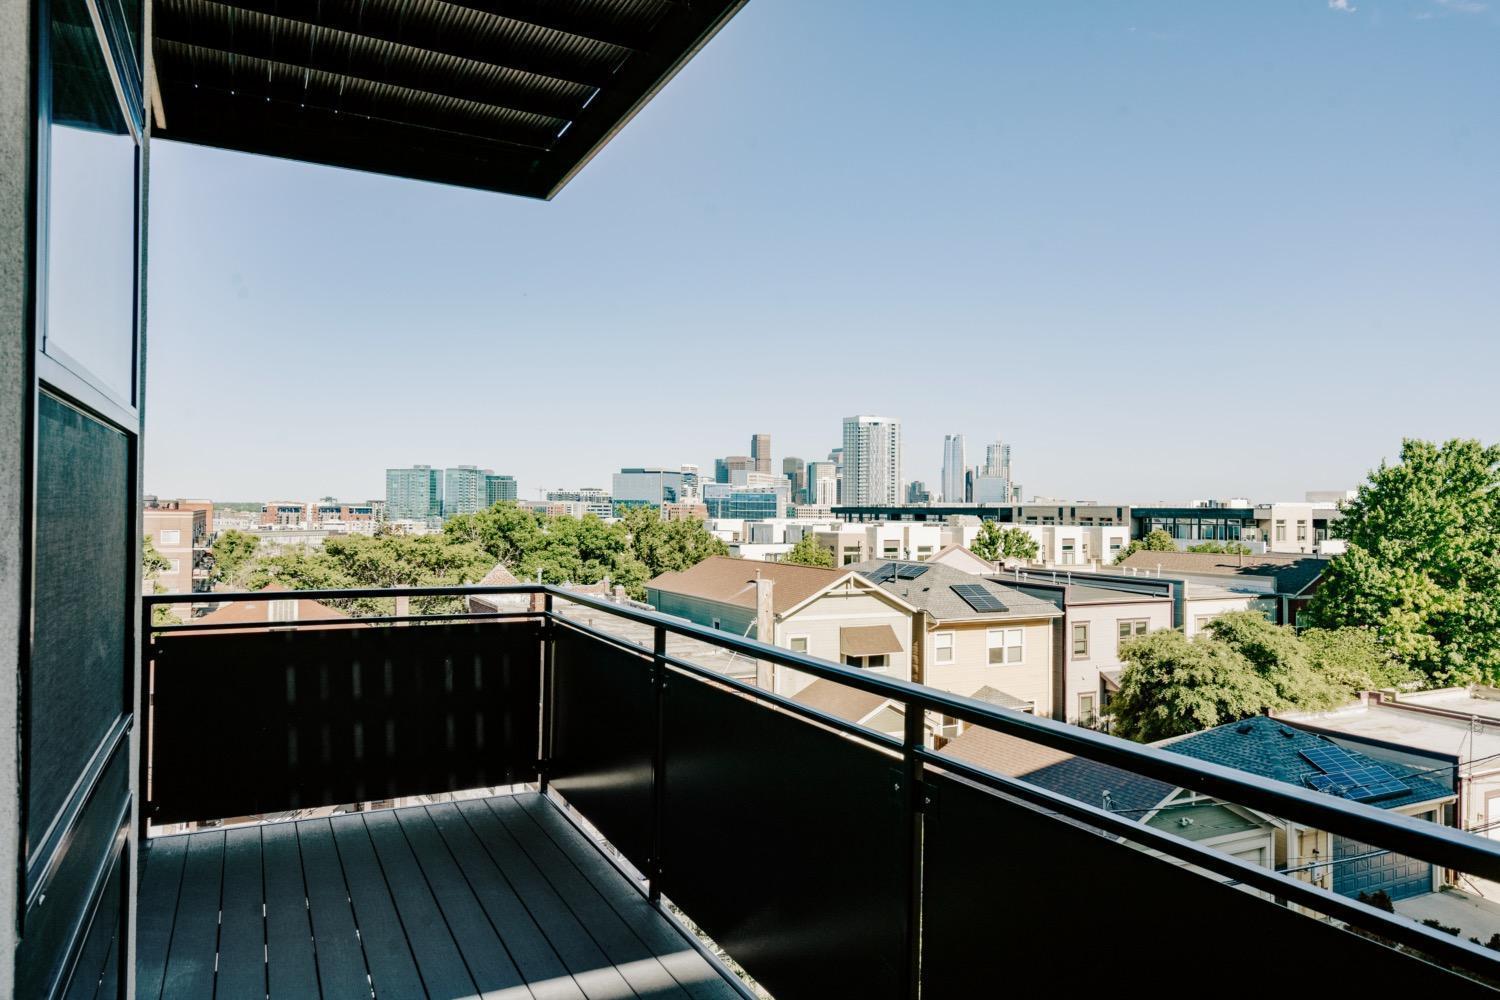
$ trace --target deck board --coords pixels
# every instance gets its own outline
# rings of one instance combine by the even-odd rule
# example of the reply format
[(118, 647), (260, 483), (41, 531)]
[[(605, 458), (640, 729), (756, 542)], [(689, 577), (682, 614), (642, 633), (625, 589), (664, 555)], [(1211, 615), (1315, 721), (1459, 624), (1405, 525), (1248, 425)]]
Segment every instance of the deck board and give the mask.
[(740, 995), (610, 863), (539, 795), (528, 794), (158, 838), (148, 842), (140, 898), (137, 977), (141, 997), (360, 997), (395, 998), (495, 997), (510, 1000), (626, 1000), (631, 997), (736, 997)]

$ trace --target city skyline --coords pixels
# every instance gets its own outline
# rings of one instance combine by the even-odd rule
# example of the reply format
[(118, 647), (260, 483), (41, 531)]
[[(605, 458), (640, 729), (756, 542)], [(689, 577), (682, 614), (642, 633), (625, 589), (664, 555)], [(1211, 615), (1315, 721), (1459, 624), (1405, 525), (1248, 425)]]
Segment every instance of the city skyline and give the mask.
[[(848, 413), (891, 412), (905, 421), (905, 477), (937, 484), (943, 434), (1014, 441), (1025, 487), (1040, 494), (1176, 497), (1230, 494), (1283, 496), (1358, 482), (1407, 437), (1500, 439), (1487, 375), (1500, 367), (1500, 251), (1492, 172), (1500, 151), (1490, 98), (1500, 87), (1496, 7), (1396, 0), (1339, 11), (1315, 1), (1266, 14), (1255, 5), (939, 5), (915, 21), (901, 4), (756, 0), (667, 89), (551, 204), (491, 198), (481, 193), (162, 142), (152, 145), (146, 489), (227, 496), (318, 489), (354, 496), (378, 492), (378, 469), (411, 461), (484, 463), (515, 475), (524, 488), (604, 483), (622, 465), (698, 463), (746, 451), (751, 433), (770, 433), (777, 457), (825, 458)], [(322, 449), (285, 449), (261, 419), (271, 407), (288, 426), (319, 427), (337, 414), (342, 433)], [(856, 361), (857, 379), (806, 358)]]

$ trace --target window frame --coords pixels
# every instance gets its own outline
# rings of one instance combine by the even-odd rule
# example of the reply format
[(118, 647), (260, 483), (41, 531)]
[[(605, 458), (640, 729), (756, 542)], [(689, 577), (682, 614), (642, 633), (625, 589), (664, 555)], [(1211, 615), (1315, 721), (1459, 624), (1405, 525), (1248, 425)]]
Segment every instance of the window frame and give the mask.
[[(1091, 629), (1088, 621), (1070, 623), (1070, 645), (1071, 659), (1087, 659), (1090, 655)], [(1082, 633), (1082, 651), (1079, 650), (1079, 639), (1080, 629)]]
[[(954, 630), (946, 630), (933, 633), (933, 662), (935, 666), (950, 665), (956, 661), (956, 636)], [(948, 655), (946, 659), (942, 658), (943, 640), (946, 640), (946, 651)]]

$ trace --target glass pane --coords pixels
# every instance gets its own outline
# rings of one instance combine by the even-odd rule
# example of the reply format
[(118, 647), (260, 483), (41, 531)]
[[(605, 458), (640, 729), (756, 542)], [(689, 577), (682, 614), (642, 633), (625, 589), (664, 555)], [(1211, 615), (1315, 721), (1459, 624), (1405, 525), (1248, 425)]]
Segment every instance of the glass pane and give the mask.
[(124, 120), (89, 13), (79, 0), (59, 0), (51, 5), (52, 109), (48, 187), (45, 351), (125, 402), (134, 403), (135, 147)]

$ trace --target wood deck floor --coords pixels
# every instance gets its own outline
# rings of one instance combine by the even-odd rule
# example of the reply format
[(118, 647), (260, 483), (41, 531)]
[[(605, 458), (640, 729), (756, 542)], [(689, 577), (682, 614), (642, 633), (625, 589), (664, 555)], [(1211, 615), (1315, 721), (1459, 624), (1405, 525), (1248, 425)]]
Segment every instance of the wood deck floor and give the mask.
[(139, 903), (137, 946), (137, 998), (228, 1000), (239, 998), (503, 998), (507, 1000), (614, 1000), (634, 997), (739, 998), (737, 990), (552, 804), (535, 793), (159, 838), (149, 841)]

